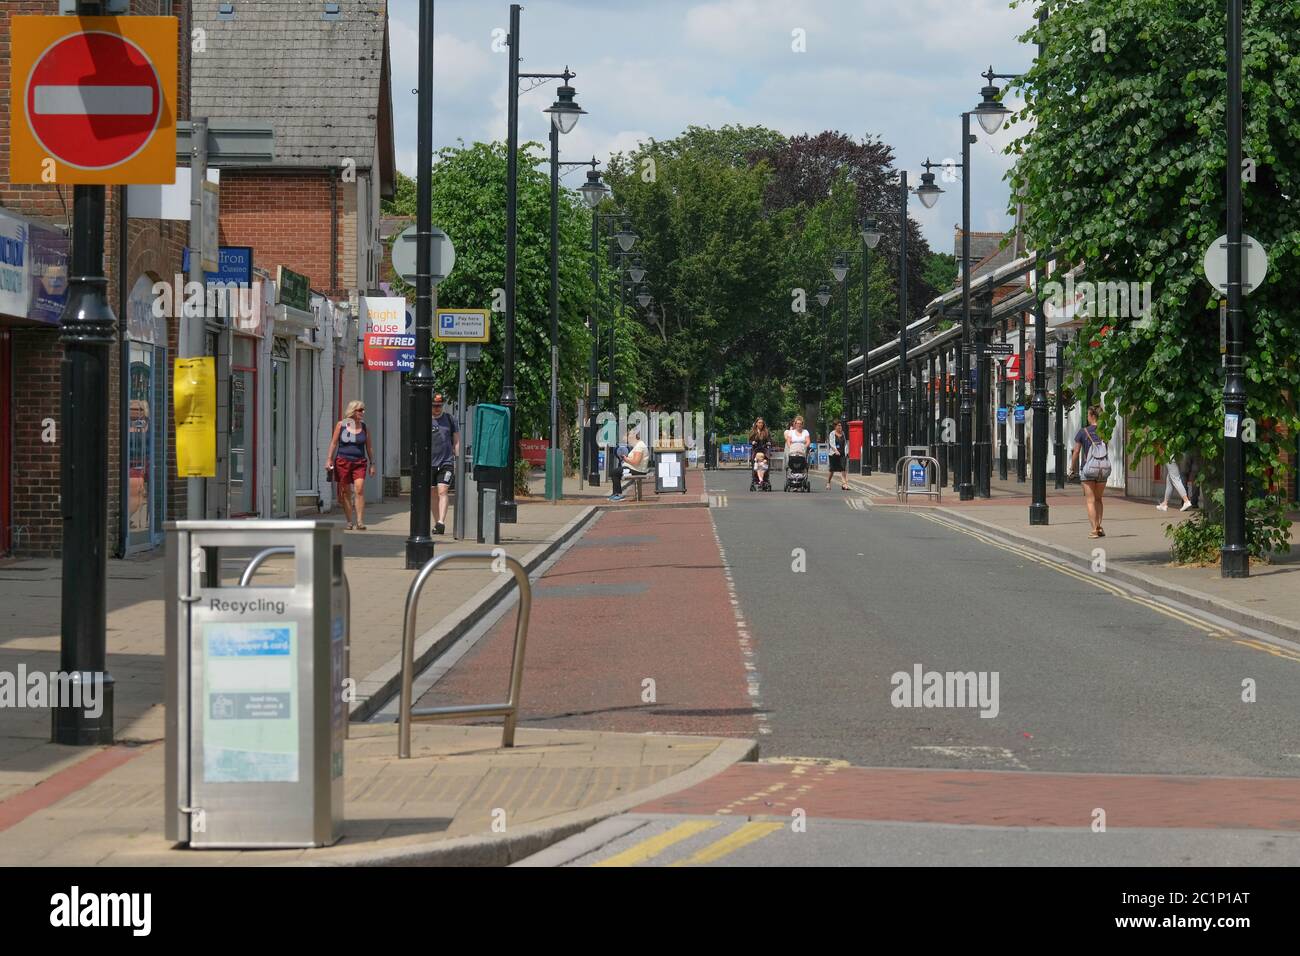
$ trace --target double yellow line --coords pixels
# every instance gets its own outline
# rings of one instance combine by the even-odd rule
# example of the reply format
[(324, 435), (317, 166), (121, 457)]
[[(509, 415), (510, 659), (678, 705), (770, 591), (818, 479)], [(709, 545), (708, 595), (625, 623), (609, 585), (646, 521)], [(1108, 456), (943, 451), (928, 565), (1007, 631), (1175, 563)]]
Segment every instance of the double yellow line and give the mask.
[[(592, 865), (599, 867), (623, 867), (639, 865), (656, 858), (675, 845), (696, 835), (717, 827), (721, 821), (704, 819), (683, 822), (663, 833), (645, 840), (609, 858)], [(707, 845), (686, 858), (675, 862), (671, 866), (693, 866), (709, 864), (784, 828), (786, 823), (766, 821), (752, 821), (746, 823), (727, 835)]]
[(1057, 560), (1044, 557), (1022, 547), (1006, 543), (953, 521), (930, 513), (916, 511), (908, 513), (970, 536), (984, 543), (1011, 553), (1092, 585), (1130, 602), (1141, 605), (1170, 618), (1180, 621), (1212, 638), (1231, 641), (1242, 646), (1268, 653), (1283, 659), (1300, 662), (1300, 654), (1285, 648), (1227, 632), (1222, 628), (1148, 598), (1143, 597), (1104, 579), (1103, 573), (1086, 573)]

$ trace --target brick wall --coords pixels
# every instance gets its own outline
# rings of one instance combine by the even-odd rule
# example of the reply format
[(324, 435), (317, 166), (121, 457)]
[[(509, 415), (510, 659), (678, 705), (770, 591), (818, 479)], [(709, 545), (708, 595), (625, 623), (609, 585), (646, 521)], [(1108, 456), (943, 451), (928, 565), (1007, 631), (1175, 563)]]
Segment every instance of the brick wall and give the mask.
[[(11, 518), (16, 534), (12, 552), (27, 556), (55, 556), (61, 548), (60, 473), (61, 433), (54, 444), (41, 441), (46, 418), (60, 424), (62, 347), (57, 327), (13, 327), (14, 446)], [(7, 98), (0, 112), (0, 206), (20, 215), (66, 227), (71, 227), (72, 188), (53, 185), (15, 185), (8, 182), (9, 127), (8, 92), (10, 81), (10, 16), (58, 14), (58, 0), (5, 0), (0, 5), (0, 94)], [(187, 232), (185, 223), (129, 222), (126, 295), (137, 277), (147, 272), (169, 275), (179, 269)], [(121, 338), (110, 347), (109, 418), (108, 544), (111, 552), (117, 549), (120, 534), (121, 436), (120, 398)], [(189, 117), (190, 4), (185, 0), (132, 0), (133, 15), (175, 14), (181, 21), (177, 41), (180, 65), (177, 111), (181, 119)], [(121, 322), (125, 303), (119, 298), (119, 189), (111, 188), (106, 191), (105, 260), (109, 301)], [(183, 481), (169, 478), (169, 518), (184, 514)], [(169, 476), (175, 476), (174, 440), (170, 440), (167, 466)], [(169, 320), (168, 343), (175, 355), (176, 324)]]
[(331, 269), (330, 228), (343, 229), (343, 183), (331, 191), (331, 182), (337, 175), (337, 171), (304, 169), (287, 172), (224, 170), (221, 179), (220, 241), (224, 245), (254, 247), (254, 264), (273, 273), (280, 264), (309, 277), (311, 290), (335, 296), (346, 290), (342, 236), (335, 245), (335, 261)]

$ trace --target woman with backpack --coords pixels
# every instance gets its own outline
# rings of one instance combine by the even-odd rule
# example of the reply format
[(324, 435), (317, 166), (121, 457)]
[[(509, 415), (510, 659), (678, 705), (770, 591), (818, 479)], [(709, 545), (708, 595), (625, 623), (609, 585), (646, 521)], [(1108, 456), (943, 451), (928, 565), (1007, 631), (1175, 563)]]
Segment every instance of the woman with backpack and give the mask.
[[(1106, 536), (1102, 527), (1103, 507), (1103, 494), (1111, 469), (1106, 441), (1098, 434), (1097, 426), (1101, 410), (1100, 406), (1094, 405), (1087, 409), (1087, 425), (1079, 430), (1074, 439), (1071, 463), (1071, 472), (1081, 478), (1089, 520), (1092, 527), (1089, 538), (1098, 538)], [(1082, 454), (1082, 468), (1079, 461)]]

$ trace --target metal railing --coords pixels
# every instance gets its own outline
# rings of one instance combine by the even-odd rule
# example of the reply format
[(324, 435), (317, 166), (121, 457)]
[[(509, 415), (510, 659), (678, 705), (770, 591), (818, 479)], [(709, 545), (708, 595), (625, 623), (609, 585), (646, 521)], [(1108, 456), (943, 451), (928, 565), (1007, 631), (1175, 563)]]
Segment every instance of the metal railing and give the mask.
[[(277, 546), (264, 549), (253, 556), (241, 575), (239, 587), (249, 587), (256, 572), (270, 557), (284, 555), (293, 555), (296, 549), (291, 546)], [(343, 609), (344, 627), (343, 677), (345, 681), (350, 678), (350, 584), (345, 572), (342, 577), (344, 605)], [(350, 721), (344, 720), (344, 738), (350, 737)]]
[[(910, 495), (921, 495), (934, 497), (940, 504), (942, 500), (942, 484), (939, 479), (939, 463), (937, 458), (926, 455), (907, 455), (898, 459), (896, 466), (896, 494), (898, 501), (905, 503)], [(915, 462), (924, 463), (927, 482), (925, 490), (913, 489), (909, 480), (910, 464)]]
[[(413, 720), (436, 720), (462, 716), (473, 717), (504, 717), (502, 747), (513, 747), (519, 707), (527, 630), (531, 603), (531, 587), (526, 570), (518, 560), (502, 552), (492, 553), (462, 551), (447, 553), (432, 559), (423, 566), (410, 587), (406, 600), (402, 644), (401, 681), (399, 711), (399, 758), (410, 758), (411, 724)], [(414, 650), (416, 619), (420, 593), (434, 571), (448, 563), (492, 562), (500, 559), (509, 565), (520, 591), (508, 700), (500, 704), (450, 706), (413, 709)]]

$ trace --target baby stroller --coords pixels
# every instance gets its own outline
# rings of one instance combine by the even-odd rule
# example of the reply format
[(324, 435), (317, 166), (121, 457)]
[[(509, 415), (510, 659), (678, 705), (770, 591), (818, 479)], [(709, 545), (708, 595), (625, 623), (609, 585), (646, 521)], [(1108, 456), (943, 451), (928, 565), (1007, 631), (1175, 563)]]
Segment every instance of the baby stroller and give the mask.
[(768, 475), (770, 468), (770, 462), (768, 462), (769, 467), (763, 470), (760, 478), (760, 473), (757, 466), (757, 454), (756, 452), (755, 459), (751, 460), (751, 483), (748, 491), (772, 491)]
[(805, 454), (787, 454), (786, 459), (784, 492), (794, 491), (811, 492), (811, 485), (807, 473), (807, 458)]

